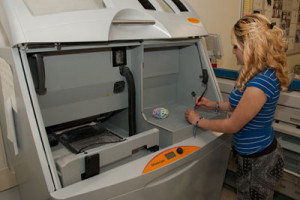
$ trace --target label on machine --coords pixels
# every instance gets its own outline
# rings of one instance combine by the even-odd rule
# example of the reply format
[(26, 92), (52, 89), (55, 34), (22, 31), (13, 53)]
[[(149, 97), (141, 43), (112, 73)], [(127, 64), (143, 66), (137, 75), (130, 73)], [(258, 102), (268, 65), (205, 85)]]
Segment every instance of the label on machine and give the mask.
[(180, 146), (178, 147), (174, 147), (166, 150), (155, 156), (146, 166), (143, 171), (143, 174), (147, 173), (162, 167), (169, 164), (186, 156), (194, 152), (199, 149), (201, 148), (197, 146)]

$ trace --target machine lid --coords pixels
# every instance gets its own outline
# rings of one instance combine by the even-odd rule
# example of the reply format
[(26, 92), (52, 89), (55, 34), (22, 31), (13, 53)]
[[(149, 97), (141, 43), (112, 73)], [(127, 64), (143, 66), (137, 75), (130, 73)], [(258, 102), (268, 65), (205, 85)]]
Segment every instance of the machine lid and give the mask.
[(44, 43), (83, 42), (106, 41), (115, 40), (161, 39), (192, 37), (207, 35), (207, 32), (201, 20), (194, 10), (183, 0), (45, 0), (41, 1), (33, 0), (2, 0), (0, 3), (0, 16), (1, 24), (9, 41), (9, 46), (13, 46), (24, 43)]

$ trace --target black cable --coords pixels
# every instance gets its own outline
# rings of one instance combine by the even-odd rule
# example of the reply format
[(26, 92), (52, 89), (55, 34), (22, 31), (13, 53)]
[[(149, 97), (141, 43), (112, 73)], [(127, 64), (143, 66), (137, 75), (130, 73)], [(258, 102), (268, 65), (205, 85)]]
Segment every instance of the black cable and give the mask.
[[(207, 90), (208, 86), (208, 74), (207, 69), (205, 69), (203, 68), (201, 56), (200, 51), (198, 45), (197, 48), (199, 56), (200, 64), (202, 71), (202, 83), (205, 84), (205, 89), (202, 93), (199, 99), (198, 100), (199, 103), (202, 99)], [(198, 107), (197, 106), (197, 104), (195, 104), (194, 108)]]
[[(205, 89), (202, 93), (199, 99), (198, 100), (199, 103), (202, 99), (207, 90), (208, 86), (208, 84), (204, 84), (206, 85), (205, 88)], [(198, 107), (197, 106), (197, 104), (195, 104), (194, 108)]]
[(134, 78), (132, 73), (129, 68), (124, 66), (120, 66), (120, 74), (126, 78), (127, 86), (128, 84), (128, 108), (129, 128), (129, 136), (135, 135), (136, 133), (136, 94)]

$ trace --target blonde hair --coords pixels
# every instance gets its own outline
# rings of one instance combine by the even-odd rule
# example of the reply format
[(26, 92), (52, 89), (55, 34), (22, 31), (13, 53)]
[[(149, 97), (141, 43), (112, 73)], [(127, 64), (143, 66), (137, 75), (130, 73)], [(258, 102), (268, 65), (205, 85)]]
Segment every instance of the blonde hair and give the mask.
[(231, 36), (232, 44), (236, 45), (239, 49), (243, 49), (244, 62), (244, 66), (241, 70), (238, 78), (236, 82), (237, 87), (241, 90), (244, 90), (246, 84), (255, 76), (262, 71), (267, 67), (275, 70), (276, 76), (280, 83), (280, 90), (286, 90), (290, 83), (290, 79), (288, 75), (287, 63), (286, 58), (285, 52), (286, 46), (286, 42), (284, 37), (284, 33), (281, 29), (274, 25), (264, 16), (260, 14), (252, 14), (243, 17), (235, 24), (232, 30)]

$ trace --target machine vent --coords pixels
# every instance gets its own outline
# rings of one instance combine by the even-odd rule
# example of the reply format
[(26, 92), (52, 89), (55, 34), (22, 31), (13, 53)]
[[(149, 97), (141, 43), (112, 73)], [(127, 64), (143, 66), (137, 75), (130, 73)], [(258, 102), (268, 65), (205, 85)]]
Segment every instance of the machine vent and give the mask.
[(148, 10), (156, 10), (154, 6), (147, 0), (139, 0), (139, 1), (144, 8)]
[(188, 12), (188, 10), (184, 4), (179, 0), (172, 0), (174, 3), (178, 8), (181, 12)]

